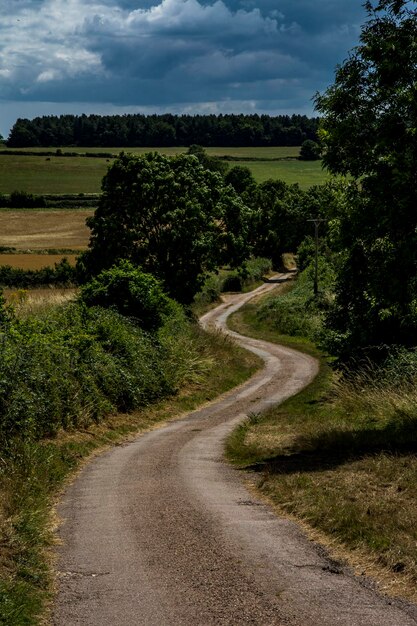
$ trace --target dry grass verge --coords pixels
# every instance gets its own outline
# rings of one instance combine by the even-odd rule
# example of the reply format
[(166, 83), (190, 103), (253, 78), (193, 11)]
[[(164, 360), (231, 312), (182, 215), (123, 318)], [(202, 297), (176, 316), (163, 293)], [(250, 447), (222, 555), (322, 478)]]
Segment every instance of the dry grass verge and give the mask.
[[(228, 458), (239, 466), (260, 472), (257, 488), (283, 514), (302, 522), (313, 538), (327, 545), (334, 556), (350, 563), (359, 574), (367, 573), (379, 582), (381, 591), (417, 602), (417, 495), (415, 487), (417, 480), (416, 440), (417, 436), (417, 391), (412, 380), (392, 384), (378, 377), (378, 372), (367, 372), (348, 381), (340, 381), (324, 361), (319, 376), (308, 388), (282, 405), (272, 409), (262, 416), (253, 416), (229, 438), (227, 448)], [(250, 305), (233, 315), (230, 324), (233, 330), (279, 343), (286, 343), (310, 352), (316, 350), (309, 342), (283, 336), (256, 317), (256, 306)]]

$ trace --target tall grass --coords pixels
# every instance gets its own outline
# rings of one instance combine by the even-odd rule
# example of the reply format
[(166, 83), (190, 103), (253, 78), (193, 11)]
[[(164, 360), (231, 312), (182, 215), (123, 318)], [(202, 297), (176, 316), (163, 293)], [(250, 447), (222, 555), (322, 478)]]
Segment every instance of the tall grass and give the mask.
[[(320, 537), (335, 553), (378, 579), (386, 590), (417, 601), (417, 537), (415, 521), (417, 514), (417, 371), (417, 352), (398, 348), (382, 363), (350, 363), (350, 370), (335, 371), (323, 362), (319, 377), (305, 390), (279, 407), (275, 407), (264, 414), (252, 416), (229, 437), (227, 449), (229, 459), (241, 466), (251, 466), (261, 471), (259, 487), (281, 510), (295, 516), (322, 533)], [(233, 327), (243, 326), (248, 334), (278, 342), (282, 339), (280, 332), (302, 332), (302, 322), (311, 333), (311, 318), (311, 310), (301, 308), (302, 297), (292, 299), (293, 292), (282, 296), (282, 304), (262, 302), (256, 314), (255, 304), (232, 316)], [(293, 347), (305, 348), (305, 337), (291, 339)], [(292, 320), (294, 300), (297, 306), (295, 316), (297, 324)], [(273, 327), (270, 319), (277, 321)]]
[(319, 342), (322, 336), (324, 315), (332, 300), (333, 296), (334, 270), (324, 258), (320, 257), (318, 266), (319, 284), (319, 293), (315, 297), (313, 288), (314, 280), (314, 265), (310, 264), (299, 276), (295, 284), (291, 285), (285, 293), (281, 293), (279, 296), (266, 299), (259, 308), (257, 314), (260, 320), (267, 322), (282, 334), (297, 337), (304, 337), (314, 342)]

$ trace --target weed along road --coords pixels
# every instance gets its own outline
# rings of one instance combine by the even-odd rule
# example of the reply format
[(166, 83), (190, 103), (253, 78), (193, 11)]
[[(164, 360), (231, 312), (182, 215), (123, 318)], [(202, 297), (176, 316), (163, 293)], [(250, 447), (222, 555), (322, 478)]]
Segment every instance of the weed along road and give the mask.
[[(212, 625), (307, 626), (407, 626), (417, 625), (417, 609), (408, 604), (386, 599), (376, 593), (370, 584), (359, 580), (327, 558), (323, 550), (305, 537), (297, 525), (286, 519), (277, 517), (268, 506), (253, 496), (243, 484), (240, 473), (222, 461), (223, 439), (248, 413), (257, 412), (294, 394), (314, 377), (318, 365), (313, 358), (283, 347), (234, 335), (240, 343), (264, 359), (265, 367), (243, 385), (203, 408), (105, 453), (88, 464), (66, 492), (58, 512), (63, 521), (60, 531), (61, 544), (57, 558), (57, 598), (51, 615), (54, 626), (88, 625), (101, 626), (208, 626)], [(205, 326), (225, 328), (227, 316), (252, 297), (270, 289), (274, 285), (266, 284), (250, 294), (231, 296), (227, 302), (204, 316), (202, 322)]]

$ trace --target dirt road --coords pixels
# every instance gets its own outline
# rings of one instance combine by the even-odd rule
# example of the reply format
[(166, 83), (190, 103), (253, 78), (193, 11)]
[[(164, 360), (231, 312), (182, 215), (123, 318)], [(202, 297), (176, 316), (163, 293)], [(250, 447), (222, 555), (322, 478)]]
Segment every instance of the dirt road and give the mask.
[[(240, 474), (222, 462), (222, 444), (225, 437), (244, 416), (287, 398), (308, 383), (317, 372), (317, 363), (312, 358), (289, 349), (253, 339), (239, 338), (240, 343), (264, 358), (266, 367), (248, 382), (209, 405), (125, 445), (119, 446), (91, 462), (67, 491), (59, 510), (63, 523), (60, 533), (63, 542), (58, 555), (59, 589), (51, 623), (57, 626), (106, 626), (201, 626), (246, 625), (273, 626), (417, 626), (417, 609), (406, 604), (385, 599), (327, 558), (323, 550), (306, 538), (294, 523), (276, 517), (267, 506), (253, 497), (242, 484)], [(203, 325), (224, 327), (227, 316), (254, 294), (237, 296), (203, 318)], [(256, 293), (262, 293), (272, 286), (264, 285)]]

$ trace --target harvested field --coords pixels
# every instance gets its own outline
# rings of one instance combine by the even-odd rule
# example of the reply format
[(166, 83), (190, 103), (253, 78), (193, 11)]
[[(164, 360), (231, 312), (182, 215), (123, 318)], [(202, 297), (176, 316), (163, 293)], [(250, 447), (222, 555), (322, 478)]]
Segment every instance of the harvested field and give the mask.
[(77, 257), (77, 255), (57, 254), (0, 254), (0, 266), (5, 265), (26, 270), (38, 270), (50, 266), (54, 266), (54, 264), (59, 262), (65, 257), (71, 265), (75, 265)]
[[(89, 240), (90, 232), (85, 222), (86, 218), (93, 214), (92, 210), (69, 211), (63, 210), (49, 211), (35, 210), (0, 211), (0, 246), (14, 247), (19, 250), (41, 250), (51, 248), (55, 249), (62, 248), (77, 250), (82, 250), (86, 248)], [(51, 265), (50, 259), (46, 259), (46, 264)]]

